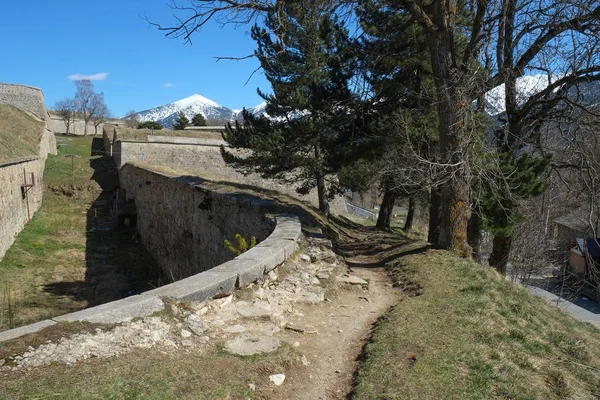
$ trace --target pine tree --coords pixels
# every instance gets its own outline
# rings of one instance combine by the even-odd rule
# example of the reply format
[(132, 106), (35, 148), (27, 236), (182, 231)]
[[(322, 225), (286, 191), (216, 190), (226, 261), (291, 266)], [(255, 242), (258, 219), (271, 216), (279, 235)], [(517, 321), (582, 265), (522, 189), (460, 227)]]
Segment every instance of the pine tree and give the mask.
[(189, 121), (188, 119), (183, 112), (179, 112), (178, 116), (173, 125), (173, 129), (176, 130), (183, 130), (186, 128), (185, 127), (189, 126)]
[(348, 38), (346, 29), (328, 9), (325, 2), (313, 2), (308, 6), (302, 2), (284, 2), (278, 12), (269, 14), (265, 27), (255, 25), (252, 29), (252, 37), (259, 46), (255, 54), (260, 61), (266, 77), (272, 85), (273, 94), (258, 93), (267, 102), (266, 111), (270, 118), (264, 116), (256, 117), (243, 110), (243, 123), (226, 129), (224, 138), (232, 148), (246, 148), (252, 150), (248, 157), (239, 157), (224, 148), (222, 152), (225, 161), (241, 169), (251, 168), (266, 178), (273, 178), (289, 184), (299, 184), (297, 191), (303, 195), (316, 187), (319, 201), (319, 211), (329, 213), (329, 199), (339, 189), (332, 177), (341, 167), (346, 160), (345, 153), (353, 126), (353, 114), (351, 110), (354, 98), (348, 84), (353, 72), (353, 60), (347, 48)]
[(380, 188), (384, 195), (377, 223), (379, 229), (389, 230), (392, 212), (396, 199), (400, 197), (413, 197), (418, 192), (427, 191), (428, 169), (415, 159), (414, 150), (424, 159), (431, 159), (437, 151), (437, 121), (433, 94), (434, 86), (425, 32), (397, 2), (392, 0), (360, 1), (357, 11), (363, 33), (359, 41), (361, 66), (371, 90), (372, 98), (369, 112), (372, 116), (370, 124), (375, 127), (369, 129), (370, 143), (378, 149), (371, 153), (377, 157), (372, 161), (378, 164)]
[(198, 113), (194, 115), (191, 122), (192, 126), (205, 126), (207, 125), (206, 120), (202, 114)]

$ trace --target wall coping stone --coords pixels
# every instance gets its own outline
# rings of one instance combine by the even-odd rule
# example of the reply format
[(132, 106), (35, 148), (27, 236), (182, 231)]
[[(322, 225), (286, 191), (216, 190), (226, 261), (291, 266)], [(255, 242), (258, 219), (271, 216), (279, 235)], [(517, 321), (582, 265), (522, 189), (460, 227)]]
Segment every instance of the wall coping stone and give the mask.
[(301, 236), (301, 225), (298, 217), (290, 215), (275, 215), (276, 226), (272, 233), (263, 242), (232, 260), (195, 275), (160, 287), (143, 293), (75, 312), (59, 316), (22, 327), (0, 332), (0, 342), (16, 338), (27, 334), (36, 332), (62, 321), (86, 321), (96, 323), (119, 323), (129, 321), (134, 318), (147, 316), (164, 309), (164, 303), (162, 298), (167, 297), (182, 301), (203, 301), (214, 297), (229, 295), (238, 289), (262, 278), (264, 274), (269, 272), (291, 257)]

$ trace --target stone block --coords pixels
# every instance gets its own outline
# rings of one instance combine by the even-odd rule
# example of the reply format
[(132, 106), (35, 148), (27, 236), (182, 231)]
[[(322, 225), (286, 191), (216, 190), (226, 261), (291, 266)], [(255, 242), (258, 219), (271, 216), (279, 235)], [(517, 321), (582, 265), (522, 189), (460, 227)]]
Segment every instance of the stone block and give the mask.
[(301, 226), (300, 222), (298, 218), (294, 216), (281, 215), (276, 217), (277, 225), (273, 233), (272, 234), (273, 238), (282, 239), (298, 240), (301, 235)]
[(52, 326), (57, 324), (57, 322), (52, 320), (44, 320), (32, 324), (9, 330), (0, 332), (0, 342), (9, 340), (28, 334), (37, 332), (47, 327)]
[(237, 257), (236, 256), (236, 260), (255, 260), (259, 262), (263, 265), (265, 274), (269, 272), (285, 261), (285, 249), (283, 248), (262, 246), (259, 245)]
[(291, 255), (295, 252), (296, 248), (296, 243), (294, 240), (280, 239), (272, 238), (270, 237), (255, 247), (269, 247), (283, 249), (284, 251), (284, 259), (286, 260), (291, 257)]
[(244, 258), (240, 259), (243, 255), (233, 260), (220, 265), (210, 270), (212, 272), (219, 272), (224, 274), (233, 273), (237, 273), (239, 287), (245, 286), (262, 278), (264, 274), (265, 270), (264, 262), (260, 259)]
[(164, 305), (162, 301), (158, 296), (142, 295), (136, 295), (76, 312), (52, 318), (55, 321), (88, 321), (94, 323), (117, 323), (129, 321), (135, 317), (141, 317), (148, 316), (163, 309)]
[(142, 295), (168, 297), (174, 298), (181, 301), (202, 301), (213, 297), (217, 295), (225, 295), (233, 293), (236, 288), (236, 284), (238, 276), (236, 271), (217, 271), (209, 270), (164, 286), (146, 292)]

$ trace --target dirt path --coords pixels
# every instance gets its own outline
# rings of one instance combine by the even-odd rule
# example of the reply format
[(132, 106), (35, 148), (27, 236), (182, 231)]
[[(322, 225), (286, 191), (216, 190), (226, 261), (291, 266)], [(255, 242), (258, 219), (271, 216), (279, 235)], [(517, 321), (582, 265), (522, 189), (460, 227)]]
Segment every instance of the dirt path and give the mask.
[(384, 268), (352, 268), (353, 274), (369, 281), (368, 289), (357, 287), (346, 287), (338, 291), (338, 296), (317, 306), (305, 306), (301, 308), (304, 317), (291, 320), (294, 326), (301, 327), (310, 332), (315, 331), (319, 333), (300, 333), (288, 330), (281, 334), (281, 338), (290, 342), (298, 342), (300, 351), (305, 355), (309, 364), (301, 377), (290, 377), (290, 384), (285, 392), (278, 398), (315, 400), (320, 399), (345, 399), (352, 389), (352, 380), (357, 367), (357, 361), (364, 345), (370, 336), (373, 324), (395, 301), (398, 294), (392, 287)]
[[(172, 303), (162, 315), (125, 323), (115, 328), (79, 334), (56, 341), (48, 341), (36, 348), (20, 344), (26, 351), (19, 351), (3, 360), (7, 364), (1, 368), (8, 378), (17, 371), (30, 371), (40, 375), (48, 365), (60, 365), (68, 375), (85, 365), (94, 374), (108, 377), (114, 373), (104, 368), (112, 363), (128, 363), (144, 357), (142, 348), (155, 348), (156, 364), (176, 375), (180, 364), (192, 354), (198, 356), (214, 350), (215, 345), (235, 354), (254, 354), (247, 349), (275, 343), (275, 347), (258, 353), (274, 352), (280, 345), (294, 347), (279, 353), (289, 355), (278, 366), (261, 369), (259, 365), (269, 358), (269, 354), (244, 363), (245, 372), (234, 375), (236, 384), (250, 381), (257, 399), (279, 400), (298, 399), (345, 399), (353, 389), (353, 379), (363, 347), (371, 335), (374, 322), (396, 302), (401, 292), (394, 288), (382, 265), (381, 252), (386, 246), (380, 237), (370, 238), (363, 237), (339, 245), (337, 256), (323, 240), (309, 239), (305, 252), (268, 275), (265, 279), (240, 290), (235, 295), (200, 303)], [(194, 367), (199, 371), (219, 369), (225, 361), (231, 365), (231, 356), (216, 354)], [(284, 383), (278, 386), (269, 380), (273, 375), (285, 373)], [(173, 382), (173, 390), (177, 391), (182, 382)], [(171, 358), (160, 359), (160, 354), (169, 354)], [(284, 356), (275, 354), (271, 360)], [(141, 375), (135, 382), (146, 379)], [(88, 363), (90, 357), (98, 362)], [(116, 361), (98, 361), (111, 358)], [(218, 380), (213, 383), (219, 388)]]

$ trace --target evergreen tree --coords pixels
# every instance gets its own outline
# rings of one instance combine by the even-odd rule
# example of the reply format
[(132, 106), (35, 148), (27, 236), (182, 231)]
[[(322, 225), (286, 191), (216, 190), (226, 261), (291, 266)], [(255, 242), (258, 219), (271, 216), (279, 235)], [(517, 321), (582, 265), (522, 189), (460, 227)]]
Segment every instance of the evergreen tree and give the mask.
[(163, 127), (159, 122), (153, 121), (148, 121), (140, 123), (137, 125), (137, 129), (148, 129), (161, 130), (164, 128)]
[(198, 113), (194, 115), (191, 122), (192, 126), (205, 126), (207, 125), (206, 120), (202, 114)]
[(487, 156), (495, 158), (496, 168), (490, 169), (494, 176), (489, 175), (476, 183), (481, 185), (478, 191), (481, 195), (478, 203), (473, 206), (480, 211), (483, 227), (494, 235), (493, 242), (493, 249), (489, 259), (490, 266), (495, 267), (501, 274), (505, 275), (514, 231), (519, 224), (525, 220), (525, 216), (519, 212), (519, 201), (542, 194), (546, 186), (545, 174), (550, 162), (550, 158), (537, 156), (526, 153), (516, 156), (508, 152), (493, 152)]
[(390, 230), (391, 212), (398, 197), (414, 197), (417, 192), (426, 191), (430, 180), (428, 168), (417, 160), (415, 154), (424, 159), (432, 159), (436, 153), (437, 125), (434, 96), (434, 86), (424, 30), (414, 20), (395, 0), (365, 0), (360, 2), (357, 12), (363, 33), (359, 41), (361, 68), (371, 89), (369, 143), (377, 149), (370, 153), (375, 156), (374, 163), (378, 165), (380, 187), (383, 193), (383, 201), (381, 205), (377, 225), (379, 229)]
[(178, 116), (173, 125), (173, 129), (176, 130), (183, 130), (186, 128), (185, 127), (189, 126), (189, 121), (188, 119), (183, 112), (179, 112)]
[(251, 149), (250, 156), (240, 157), (222, 147), (222, 153), (225, 161), (241, 169), (251, 168), (266, 178), (273, 178), (289, 184), (299, 184), (297, 191), (303, 195), (316, 187), (319, 201), (319, 211), (329, 213), (329, 199), (339, 188), (332, 177), (347, 160), (345, 153), (353, 127), (353, 114), (351, 110), (354, 98), (348, 83), (353, 73), (353, 59), (347, 48), (348, 39), (347, 32), (343, 25), (327, 7), (327, 2), (283, 2), (279, 11), (268, 14), (265, 27), (254, 25), (251, 33), (258, 46), (255, 53), (273, 89), (273, 94), (258, 93), (267, 102), (266, 111), (269, 117), (256, 117), (243, 110), (243, 125), (236, 123), (235, 127), (228, 126), (223, 138), (234, 148)]

